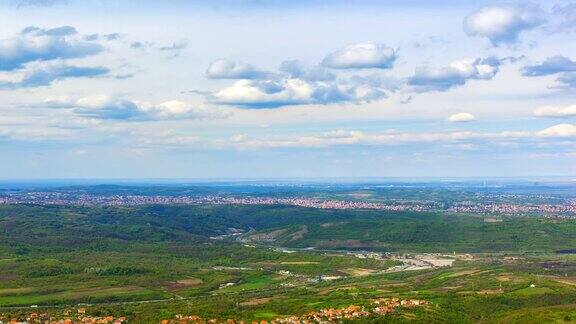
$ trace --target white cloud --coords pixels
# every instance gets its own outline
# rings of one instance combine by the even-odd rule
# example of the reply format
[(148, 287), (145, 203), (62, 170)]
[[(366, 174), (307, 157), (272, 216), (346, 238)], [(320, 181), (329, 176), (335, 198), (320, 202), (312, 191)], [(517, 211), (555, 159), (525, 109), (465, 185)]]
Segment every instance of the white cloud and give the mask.
[(523, 75), (529, 77), (534, 77), (552, 75), (559, 75), (556, 81), (561, 84), (558, 88), (564, 88), (569, 89), (576, 88), (576, 61), (571, 60), (570, 58), (559, 55), (549, 57), (540, 63), (523, 67), (522, 72)]
[(474, 115), (469, 113), (463, 112), (461, 113), (457, 113), (450, 116), (449, 115), (448, 121), (453, 122), (468, 122), (475, 121), (476, 119)]
[(156, 104), (145, 102), (131, 100), (104, 95), (100, 95), (73, 99), (66, 97), (51, 98), (44, 101), (43, 106), (55, 108), (71, 109), (75, 114), (90, 118), (108, 120), (141, 121), (154, 120), (199, 119), (207, 119), (224, 118), (230, 115), (224, 112), (211, 109), (195, 107), (186, 102), (175, 100), (166, 101)]
[(83, 40), (76, 30), (76, 29), (70, 26), (63, 26), (58, 28), (44, 29), (36, 27), (28, 27), (24, 29), (18, 34), (10, 38), (0, 40), (0, 70), (6, 71), (10, 71), (22, 68), (27, 63), (38, 61), (47, 61), (59, 59), (81, 58), (102, 52), (104, 48), (100, 44)]
[(11, 90), (16, 89), (42, 87), (51, 85), (54, 82), (72, 78), (95, 78), (104, 76), (111, 71), (107, 68), (99, 66), (93, 67), (68, 65), (61, 62), (53, 62), (49, 63), (45, 63), (31, 64), (34, 66), (28, 66), (20, 71), (21, 77), (18, 81), (6, 81), (0, 80), (0, 89), (6, 89)]
[(313, 135), (307, 135), (288, 137), (276, 137), (255, 139), (245, 136), (238, 138), (234, 141), (221, 141), (212, 144), (223, 146), (229, 146), (252, 149), (265, 148), (303, 147), (323, 147), (343, 145), (395, 145), (425, 143), (451, 143), (465, 147), (473, 147), (474, 143), (479, 141), (488, 140), (492, 142), (499, 141), (506, 141), (527, 138), (533, 135), (529, 132), (512, 132), (486, 133), (462, 131), (446, 132), (405, 132), (389, 131), (370, 133), (354, 130), (335, 130)]
[(576, 125), (570, 124), (559, 124), (545, 129), (541, 131), (537, 132), (537, 135), (541, 137), (576, 137)]
[(534, 115), (538, 117), (576, 117), (576, 105), (571, 105), (569, 106), (547, 106), (541, 107), (535, 110)]
[(228, 61), (217, 61), (211, 65), (207, 72), (208, 77), (239, 79), (232, 85), (217, 91), (206, 94), (207, 101), (217, 104), (230, 105), (245, 108), (274, 108), (293, 105), (324, 105), (338, 103), (364, 103), (382, 99), (400, 88), (400, 82), (396, 79), (379, 75), (353, 75), (346, 78), (339, 78), (323, 66), (315, 66), (309, 67), (297, 60), (291, 60), (282, 62), (277, 73), (263, 72), (251, 66)]
[(488, 38), (495, 47), (504, 44), (512, 44), (517, 42), (520, 34), (524, 31), (532, 29), (544, 23), (544, 18), (545, 14), (538, 8), (531, 6), (492, 6), (482, 8), (474, 12), (465, 18), (464, 23), (464, 29), (467, 35), (484, 37)]
[(530, 65), (526, 66), (522, 69), (523, 71), (522, 75), (531, 77), (540, 76), (551, 75), (560, 73), (565, 72), (576, 72), (576, 61), (573, 61), (569, 58), (559, 55), (549, 57), (544, 61), (538, 64)]
[(329, 94), (331, 91), (330, 87), (316, 87), (315, 84), (298, 79), (284, 79), (286, 80), (274, 81), (270, 80), (264, 81), (254, 81), (242, 80), (238, 81), (231, 86), (223, 89), (217, 92), (213, 95), (213, 101), (217, 103), (243, 106), (257, 108), (275, 107), (289, 105), (295, 105), (313, 103), (317, 101), (316, 97), (324, 97), (323, 93)]
[(325, 57), (322, 62), (322, 65), (330, 68), (339, 69), (362, 69), (367, 68), (388, 69), (392, 68), (397, 56), (396, 50), (386, 45), (372, 42), (365, 42), (348, 46), (330, 54)]
[(211, 63), (206, 72), (206, 77), (213, 79), (259, 79), (267, 77), (271, 74), (270, 73), (263, 71), (252, 65), (240, 62), (237, 62), (223, 59), (219, 59)]
[(211, 94), (208, 99), (213, 103), (237, 106), (247, 108), (274, 108), (284, 106), (297, 105), (342, 103), (346, 102), (355, 103), (369, 102), (386, 97), (386, 84), (372, 84), (364, 80), (330, 81), (320, 81), (314, 82), (296, 78), (283, 78), (274, 80), (238, 80), (231, 86)]
[(418, 69), (408, 80), (408, 85), (412, 86), (417, 92), (438, 91), (445, 91), (454, 87), (463, 85), (470, 80), (491, 80), (498, 72), (503, 60), (493, 57), (487, 58), (481, 58), (456, 61), (452, 63), (448, 66), (437, 70), (432, 70), (425, 68)]

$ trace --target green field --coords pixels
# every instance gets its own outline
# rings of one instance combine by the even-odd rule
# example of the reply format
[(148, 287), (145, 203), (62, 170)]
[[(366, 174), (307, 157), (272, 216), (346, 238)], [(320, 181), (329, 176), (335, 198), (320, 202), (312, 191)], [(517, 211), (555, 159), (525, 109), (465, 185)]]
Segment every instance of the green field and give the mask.
[[(22, 317), (31, 312), (30, 305), (37, 305), (40, 310), (58, 316), (86, 304), (87, 314), (125, 316), (134, 323), (155, 323), (181, 314), (220, 319), (269, 320), (281, 316), (296, 315), (327, 307), (343, 307), (349, 305), (369, 305), (372, 300), (385, 297), (416, 298), (429, 301), (430, 305), (424, 308), (400, 310), (386, 317), (364, 318), (364, 322), (400, 322), (407, 321), (464, 323), (469, 322), (568, 322), (576, 319), (576, 257), (568, 254), (555, 254), (555, 250), (575, 248), (576, 244), (576, 222), (569, 220), (551, 220), (523, 217), (509, 217), (498, 223), (486, 223), (482, 217), (470, 215), (447, 215), (435, 213), (395, 212), (351, 210), (327, 210), (280, 206), (206, 206), (75, 207), (18, 206), (0, 206), (0, 316), (4, 319)], [(456, 251), (456, 260), (452, 267), (385, 273), (381, 271), (402, 263), (389, 257), (382, 260), (357, 257), (339, 249), (385, 251), (392, 256), (405, 253), (443, 252), (451, 255)], [(244, 235), (215, 240), (209, 237), (228, 234), (231, 228), (244, 231)], [(281, 252), (273, 247), (293, 247), (292, 253)], [(333, 279), (318, 281), (319, 276)]]

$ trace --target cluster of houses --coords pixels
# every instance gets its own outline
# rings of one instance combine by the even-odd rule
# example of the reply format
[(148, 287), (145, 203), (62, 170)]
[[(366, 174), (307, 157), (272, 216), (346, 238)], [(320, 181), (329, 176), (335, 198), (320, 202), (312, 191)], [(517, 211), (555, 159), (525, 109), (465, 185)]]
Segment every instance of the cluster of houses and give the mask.
[[(274, 324), (335, 323), (345, 320), (353, 320), (374, 315), (379, 316), (392, 313), (398, 308), (410, 308), (424, 306), (429, 304), (426, 300), (413, 299), (385, 298), (373, 301), (372, 306), (368, 307), (353, 305), (341, 308), (330, 308), (314, 311), (298, 316), (292, 316), (277, 318), (270, 321), (263, 320), (259, 322), (252, 322), (249, 324)], [(18, 318), (11, 318), (7, 319), (0, 316), (0, 324), (26, 324), (30, 323), (47, 324), (124, 324), (128, 322), (125, 317), (104, 316), (98, 317), (86, 315), (86, 308), (79, 308), (74, 310), (67, 310), (62, 314), (66, 318), (58, 319), (47, 313), (31, 313), (23, 315)], [(232, 319), (222, 320), (213, 319), (207, 320), (195, 315), (188, 316), (178, 315), (174, 319), (166, 320), (162, 320), (160, 324), (248, 324), (248, 322), (240, 321)]]
[(424, 306), (430, 304), (426, 301), (417, 299), (408, 299), (404, 300), (397, 298), (386, 298), (373, 301), (372, 307), (368, 307), (353, 305), (341, 308), (331, 308), (314, 311), (298, 316), (292, 316), (277, 318), (270, 321), (265, 320), (250, 322), (239, 321), (232, 319), (228, 319), (223, 321), (214, 319), (209, 320), (205, 320), (198, 316), (189, 316), (177, 315), (175, 319), (169, 320), (163, 320), (160, 324), (309, 324), (332, 323), (337, 323), (343, 320), (353, 320), (371, 316), (380, 316), (392, 313), (399, 308), (411, 308)]
[(0, 319), (0, 324), (42, 324), (123, 324), (127, 323), (126, 317), (103, 316), (99, 317), (86, 315), (86, 308), (79, 308), (75, 310), (66, 310), (63, 315), (63, 318), (59, 318), (47, 313), (37, 313), (35, 312), (19, 316), (18, 318)]
[(302, 316), (294, 316), (276, 319), (270, 322), (274, 324), (319, 323), (329, 323), (339, 321), (345, 319), (351, 320), (369, 316), (372, 314), (362, 306), (351, 305), (344, 308), (336, 308), (322, 309), (318, 311), (313, 311)]
[(383, 315), (391, 313), (398, 307), (411, 308), (415, 307), (420, 306), (428, 305), (428, 302), (424, 300), (412, 299), (402, 300), (398, 298), (386, 298), (382, 299), (374, 300), (373, 305), (376, 306), (373, 310), (373, 314)]

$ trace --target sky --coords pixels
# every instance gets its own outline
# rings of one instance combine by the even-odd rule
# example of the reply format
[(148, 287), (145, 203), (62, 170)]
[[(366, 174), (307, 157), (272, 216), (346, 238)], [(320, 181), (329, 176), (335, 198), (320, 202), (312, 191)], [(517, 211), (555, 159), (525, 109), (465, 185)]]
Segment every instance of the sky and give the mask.
[(455, 0), (329, 1), (224, 0), (220, 1), (0, 0), (0, 179), (257, 178), (458, 177), (576, 176), (576, 1), (459, 1)]

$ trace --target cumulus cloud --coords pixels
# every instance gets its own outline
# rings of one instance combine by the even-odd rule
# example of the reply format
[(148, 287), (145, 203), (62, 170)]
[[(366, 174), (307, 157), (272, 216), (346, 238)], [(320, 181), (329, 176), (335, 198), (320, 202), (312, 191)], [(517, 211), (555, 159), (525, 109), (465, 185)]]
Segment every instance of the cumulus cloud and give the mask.
[(38, 87), (51, 85), (54, 81), (59, 81), (70, 78), (91, 78), (103, 76), (109, 73), (109, 69), (104, 67), (91, 67), (71, 66), (63, 64), (49, 64), (51, 65), (42, 66), (33, 68), (24, 72), (22, 79), (18, 81), (0, 81), (0, 89), (14, 89)]
[(382, 85), (378, 86), (360, 80), (334, 81), (327, 82), (321, 81), (314, 82), (296, 78), (281, 78), (274, 80), (239, 80), (231, 86), (211, 94), (208, 99), (214, 103), (237, 106), (247, 108), (274, 108), (284, 106), (296, 105), (340, 103), (349, 102), (356, 103), (367, 102), (384, 98), (387, 90)]
[(234, 84), (218, 91), (212, 92), (206, 95), (208, 101), (218, 104), (231, 105), (244, 108), (275, 108), (284, 106), (297, 105), (344, 103), (360, 103), (373, 101), (385, 98), (389, 93), (398, 89), (399, 85), (398, 81), (392, 78), (374, 75), (356, 75), (339, 80), (336, 75), (323, 66), (319, 65), (310, 67), (297, 60), (283, 61), (278, 72), (266, 72), (247, 64), (224, 60), (219, 60), (212, 63), (205, 74), (210, 78), (231, 79), (238, 79)]
[(327, 55), (319, 65), (309, 66), (298, 60), (289, 60), (281, 63), (277, 72), (270, 72), (264, 71), (250, 64), (222, 59), (212, 62), (206, 72), (206, 77), (214, 79), (236, 79), (237, 81), (232, 85), (206, 95), (208, 101), (217, 104), (230, 105), (245, 108), (274, 108), (293, 105), (305, 105), (343, 103), (362, 103), (380, 100), (387, 97), (390, 93), (399, 89), (400, 85), (398, 80), (376, 75), (355, 75), (345, 78), (339, 78), (329, 69), (363, 69), (367, 68), (388, 69), (392, 67), (397, 56), (395, 50), (385, 45), (368, 42), (349, 46)]
[(196, 108), (186, 102), (175, 100), (166, 101), (156, 104), (131, 100), (104, 95), (74, 99), (67, 97), (52, 98), (45, 100), (42, 106), (54, 108), (66, 109), (70, 109), (76, 114), (84, 117), (107, 120), (137, 121), (158, 120), (195, 119), (205, 119), (226, 118), (228, 114), (220, 111), (216, 111), (203, 108)]
[(384, 69), (388, 69), (392, 68), (397, 56), (396, 50), (386, 45), (372, 42), (365, 42), (346, 47), (329, 54), (323, 59), (322, 64), (323, 66), (335, 69), (364, 69), (369, 68)]
[(329, 84), (318, 84), (312, 83), (299, 79), (293, 79), (255, 81), (251, 80), (240, 80), (236, 82), (231, 86), (223, 89), (212, 94), (211, 101), (215, 103), (233, 105), (251, 108), (272, 108), (290, 105), (296, 105), (331, 102), (336, 102), (344, 100), (342, 94), (334, 87)]
[(576, 125), (570, 124), (559, 124), (554, 126), (553, 126), (537, 132), (537, 135), (541, 137), (556, 137), (560, 138), (571, 137), (576, 137)]
[(545, 15), (539, 8), (532, 6), (492, 6), (482, 8), (472, 13), (464, 19), (464, 30), (469, 36), (487, 37), (494, 46), (499, 46), (505, 44), (513, 44), (517, 42), (521, 33), (528, 30), (532, 29), (545, 23)]
[(213, 79), (259, 79), (268, 77), (271, 73), (263, 71), (252, 65), (240, 62), (237, 62), (223, 59), (219, 59), (211, 63), (206, 72), (206, 77)]
[(549, 106), (541, 107), (535, 110), (534, 115), (538, 117), (554, 117), (559, 118), (576, 117), (576, 105), (572, 105), (568, 106)]
[(463, 85), (470, 80), (491, 80), (498, 72), (503, 60), (493, 57), (481, 58), (473, 60), (463, 60), (454, 62), (447, 67), (436, 70), (431, 70), (424, 68), (418, 69), (413, 76), (408, 79), (408, 85), (412, 86), (417, 92), (438, 91), (445, 91), (457, 86)]
[(463, 112), (461, 113), (457, 113), (450, 116), (449, 115), (448, 121), (453, 122), (468, 122), (475, 121), (476, 119), (474, 115), (470, 113)]
[(576, 62), (566, 57), (560, 55), (556, 55), (548, 58), (542, 62), (537, 64), (525, 66), (523, 69), (523, 75), (532, 77), (536, 76), (540, 76), (551, 75), (564, 72), (572, 72), (576, 71)]
[(10, 38), (0, 40), (0, 71), (11, 71), (23, 68), (25, 64), (32, 62), (62, 59), (81, 58), (99, 53), (103, 51), (103, 47), (97, 43), (83, 40), (77, 32), (75, 28), (70, 26), (63, 26), (58, 28), (44, 29), (36, 27), (27, 27), (18, 34)]

